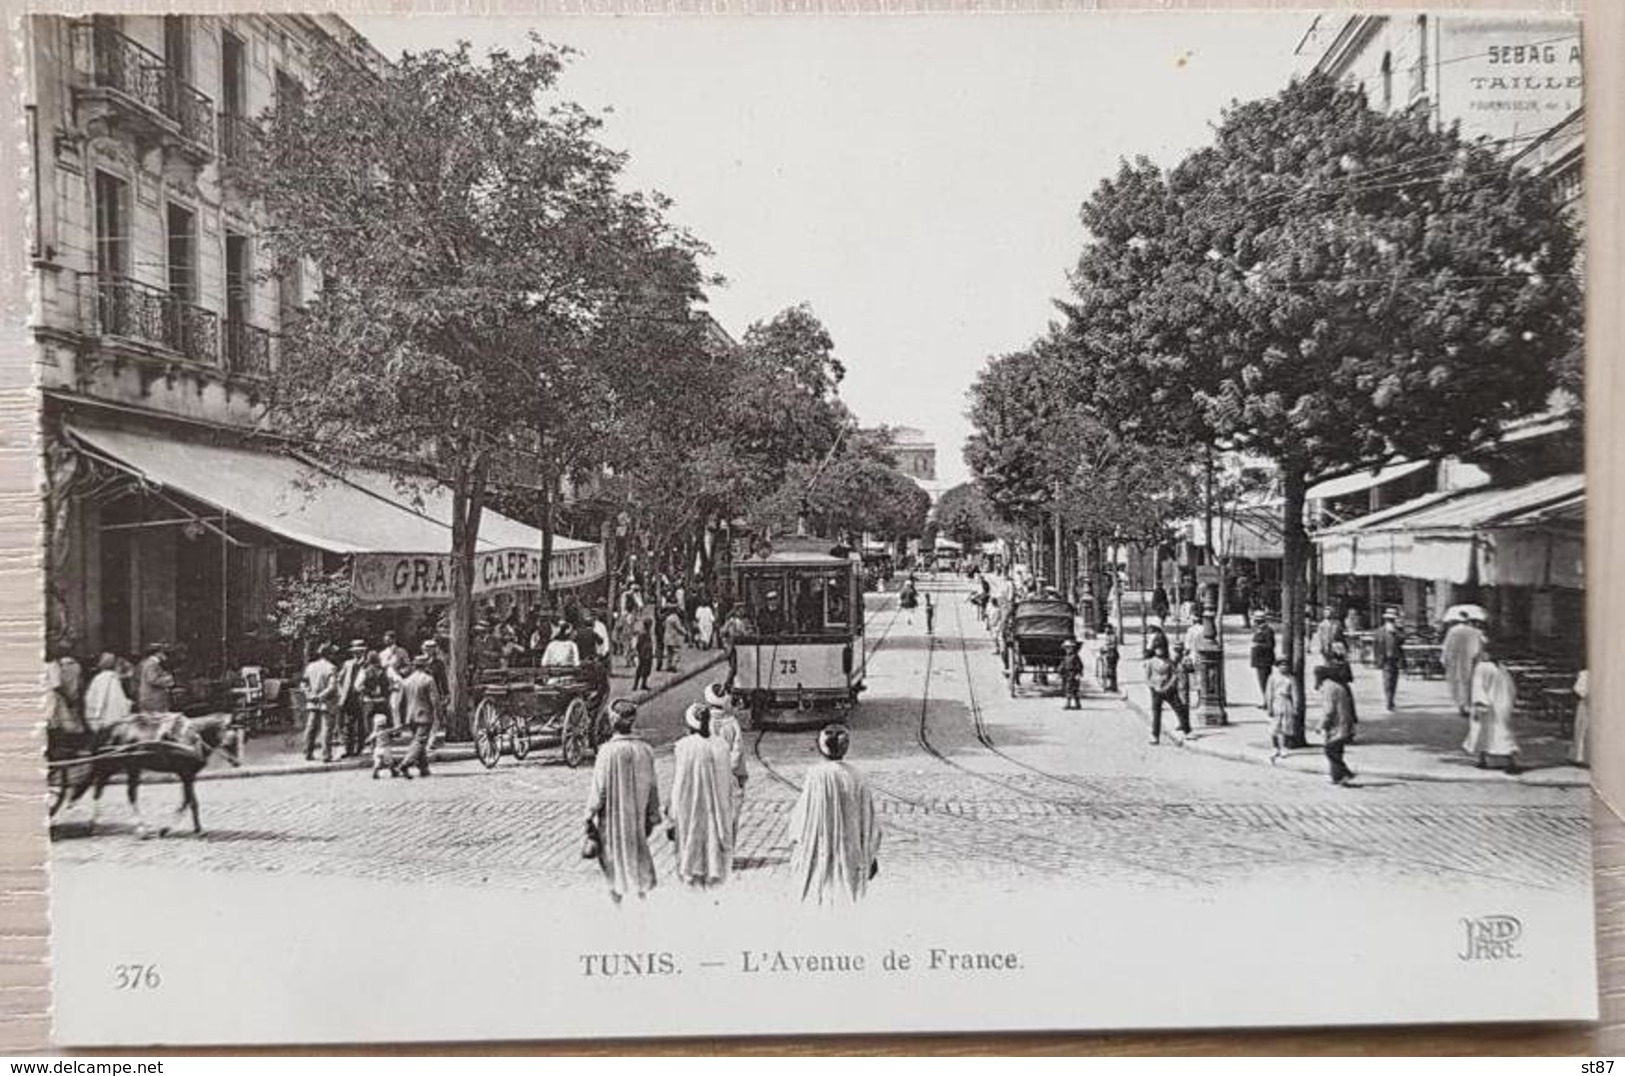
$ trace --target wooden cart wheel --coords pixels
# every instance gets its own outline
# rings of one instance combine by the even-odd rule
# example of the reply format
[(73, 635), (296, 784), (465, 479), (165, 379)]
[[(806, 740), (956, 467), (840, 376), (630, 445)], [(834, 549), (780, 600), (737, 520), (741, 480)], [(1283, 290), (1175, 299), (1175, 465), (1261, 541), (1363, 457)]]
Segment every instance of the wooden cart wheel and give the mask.
[(474, 746), (478, 760), (487, 768), (494, 768), (499, 760), (501, 752), (501, 744), (498, 730), (500, 715), (494, 699), (487, 697), (481, 699), (475, 710), (473, 725)]
[(525, 759), (531, 751), (532, 745), (529, 717), (525, 712), (514, 715), (512, 728), (513, 746), (514, 757), (519, 760)]
[(571, 699), (563, 715), (561, 729), (561, 748), (563, 760), (568, 767), (575, 768), (585, 761), (589, 753), (589, 717), (585, 703), (579, 697)]

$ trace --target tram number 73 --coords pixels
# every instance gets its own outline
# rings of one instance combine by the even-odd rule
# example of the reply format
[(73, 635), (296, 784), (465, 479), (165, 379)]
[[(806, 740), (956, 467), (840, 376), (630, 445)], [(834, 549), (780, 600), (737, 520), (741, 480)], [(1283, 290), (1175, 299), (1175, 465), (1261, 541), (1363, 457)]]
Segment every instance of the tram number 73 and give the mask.
[(798, 671), (797, 658), (778, 658), (779, 675), (795, 675)]

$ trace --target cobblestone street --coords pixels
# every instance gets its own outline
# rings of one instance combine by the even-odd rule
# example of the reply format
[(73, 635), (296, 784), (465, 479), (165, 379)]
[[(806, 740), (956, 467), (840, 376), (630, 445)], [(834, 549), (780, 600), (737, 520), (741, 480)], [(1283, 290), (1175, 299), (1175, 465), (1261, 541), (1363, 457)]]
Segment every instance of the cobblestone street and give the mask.
[[(1438, 887), (1496, 884), (1537, 890), (1580, 886), (1589, 871), (1587, 800), (1573, 789), (1375, 781), (1345, 790), (1313, 775), (1238, 763), (1147, 743), (1143, 722), (1120, 698), (1092, 691), (1082, 712), (1063, 712), (1055, 688), (1033, 685), (1011, 700), (989, 639), (958, 586), (937, 583), (938, 631), (928, 636), (921, 613), (910, 619), (888, 595), (870, 597), (870, 687), (854, 719), (852, 759), (874, 782), (885, 827), (881, 883), (910, 889), (955, 881), (1007, 887), (1127, 885), (1203, 888), (1318, 872), (1344, 879)], [(579, 859), (580, 825), (590, 770), (566, 768), (553, 751), (539, 750), (523, 763), (505, 757), (493, 772), (472, 761), (443, 764), (429, 780), (371, 780), (366, 770), (208, 782), (200, 786), (205, 836), (139, 840), (132, 831), (120, 788), (109, 789), (97, 833), (86, 838), (79, 813), (57, 828), (53, 862), (61, 873), (86, 863), (189, 871), (268, 872), (527, 889), (598, 886), (597, 870)], [(751, 774), (731, 890), (772, 890), (784, 882), (785, 824), (803, 769), (814, 760), (812, 733), (750, 732)], [(660, 755), (662, 788), (670, 788), (670, 744), (680, 727), (680, 711), (700, 689), (704, 678), (679, 686), (643, 708), (643, 727)], [(168, 812), (173, 785), (146, 789), (148, 818)], [(669, 876), (670, 848), (657, 848), (663, 879)]]

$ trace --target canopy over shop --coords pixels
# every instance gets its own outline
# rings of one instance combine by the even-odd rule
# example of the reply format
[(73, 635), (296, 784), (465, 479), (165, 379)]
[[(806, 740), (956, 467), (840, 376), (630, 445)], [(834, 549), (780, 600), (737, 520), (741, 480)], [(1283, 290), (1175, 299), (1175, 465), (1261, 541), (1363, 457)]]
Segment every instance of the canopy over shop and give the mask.
[[(452, 491), (429, 479), (402, 480), (376, 470), (337, 470), (305, 455), (277, 453), (258, 447), (177, 438), (171, 434), (71, 422), (63, 426), (68, 442), (99, 468), (165, 506), (160, 520), (141, 519), (113, 525), (131, 528), (200, 527), (219, 541), (220, 557), (207, 557), (202, 546), (175, 560), (174, 582), (185, 587), (188, 575), (202, 570), (216, 587), (218, 640), (208, 651), (224, 668), (244, 655), (234, 653), (230, 635), (262, 621), (270, 611), (273, 577), (347, 565), (356, 602), (400, 616), (421, 613), (450, 601)], [(475, 600), (531, 601), (547, 578), (556, 590), (584, 586), (605, 577), (601, 545), (554, 536), (549, 563), (542, 563), (542, 532), (488, 509), (482, 515), (473, 576)], [(133, 647), (164, 634), (137, 614), (127, 641)], [(164, 596), (138, 580), (134, 587), (137, 597), (161, 601)], [(312, 555), (286, 557), (289, 546)]]
[(1496, 630), (1537, 647), (1565, 636), (1572, 642), (1576, 625), (1583, 622), (1585, 489), (1583, 475), (1565, 473), (1513, 487), (1430, 493), (1321, 532), (1316, 537), (1325, 576), (1366, 577), (1397, 593), (1384, 593), (1380, 601), (1403, 606), (1406, 619), (1415, 626), (1436, 623), (1447, 605), (1475, 600), (1490, 607)]

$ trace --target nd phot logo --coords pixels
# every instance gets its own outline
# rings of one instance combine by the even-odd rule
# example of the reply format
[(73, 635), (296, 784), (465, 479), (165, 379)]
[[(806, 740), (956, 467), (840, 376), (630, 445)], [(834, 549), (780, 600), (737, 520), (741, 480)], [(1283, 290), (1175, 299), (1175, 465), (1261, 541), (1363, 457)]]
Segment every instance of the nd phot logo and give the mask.
[(1517, 944), (1522, 934), (1522, 924), (1518, 918), (1506, 915), (1493, 915), (1484, 917), (1460, 919), (1464, 929), (1463, 946), (1457, 957), (1464, 961), (1499, 961), (1519, 958)]

